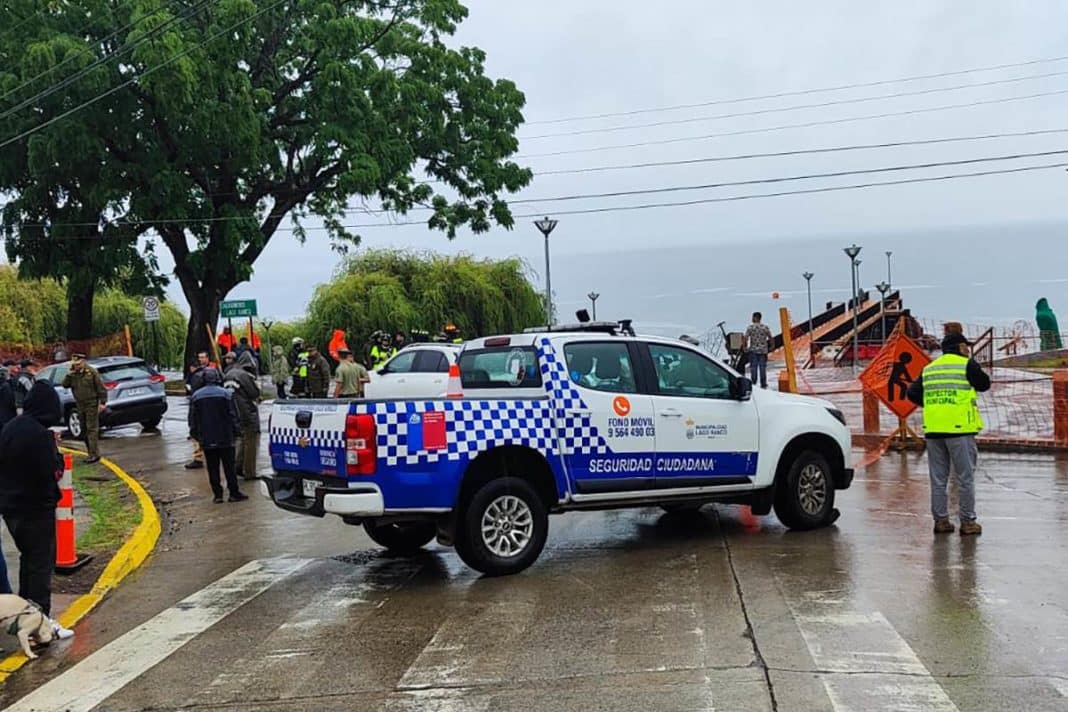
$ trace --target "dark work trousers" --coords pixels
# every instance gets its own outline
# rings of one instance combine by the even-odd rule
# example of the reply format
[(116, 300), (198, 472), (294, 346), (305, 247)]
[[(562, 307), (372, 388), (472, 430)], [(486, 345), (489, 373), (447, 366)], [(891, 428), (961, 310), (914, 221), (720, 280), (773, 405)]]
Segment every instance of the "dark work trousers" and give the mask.
[(287, 398), (286, 393), (286, 386), (285, 382), (276, 384), (277, 394), (277, 399), (284, 400)]
[(212, 449), (204, 448), (204, 453), (210, 485), (215, 497), (221, 497), (223, 492), (220, 480), (220, 464), (224, 472), (228, 490), (230, 495), (240, 492), (235, 471), (235, 447), (226, 448)]
[(4, 513), (4, 519), (20, 553), (19, 578), (19, 596), (38, 604), (46, 615), (50, 614), (51, 583), (56, 553), (55, 524), (55, 508), (49, 508), (44, 510), (20, 513)]

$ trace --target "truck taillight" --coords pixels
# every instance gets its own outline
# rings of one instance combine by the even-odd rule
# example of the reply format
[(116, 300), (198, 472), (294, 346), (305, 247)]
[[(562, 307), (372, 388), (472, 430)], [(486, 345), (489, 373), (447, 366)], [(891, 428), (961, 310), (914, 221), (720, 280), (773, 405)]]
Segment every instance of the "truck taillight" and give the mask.
[(374, 416), (367, 414), (351, 414), (346, 416), (345, 434), (346, 450), (346, 470), (348, 475), (373, 475), (376, 471), (376, 426)]

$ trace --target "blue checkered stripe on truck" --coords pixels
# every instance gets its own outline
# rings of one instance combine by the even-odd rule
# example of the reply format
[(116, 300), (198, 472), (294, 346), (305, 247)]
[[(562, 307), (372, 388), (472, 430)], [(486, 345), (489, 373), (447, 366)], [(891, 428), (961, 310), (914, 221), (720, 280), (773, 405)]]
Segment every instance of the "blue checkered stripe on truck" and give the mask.
[(565, 365), (547, 338), (543, 338), (538, 345), (538, 354), (544, 387), (556, 409), (557, 420), (561, 425), (561, 448), (564, 455), (579, 454), (605, 454), (611, 452), (606, 441), (601, 437), (588, 414), (578, 414), (574, 411), (583, 411), (590, 412), (579, 392), (570, 379)]
[[(283, 427), (273, 427), (270, 432), (270, 438), (273, 443), (296, 446), (302, 446), (327, 449), (345, 449), (345, 442), (344, 433), (333, 430), (314, 430)], [(302, 443), (302, 438), (308, 442)]]
[[(356, 405), (356, 414), (370, 413), (376, 417), (378, 454), (387, 466), (428, 464), (445, 460), (470, 459), (483, 450), (502, 445), (521, 445), (546, 453), (555, 451), (552, 435), (550, 408), (544, 400), (513, 400), (473, 401), (459, 399), (442, 401), (404, 401)], [(409, 451), (409, 423), (413, 416), (428, 412), (441, 412), (445, 413), (446, 447), (442, 449)]]
[[(480, 452), (502, 445), (519, 445), (529, 447), (547, 455), (602, 454), (610, 452), (606, 442), (598, 433), (589, 416), (573, 412), (588, 409), (548, 340), (544, 338), (538, 347), (544, 386), (551, 400), (474, 400), (402, 401), (359, 404), (355, 406), (357, 414), (372, 414), (376, 418), (378, 455), (387, 466), (432, 464), (443, 460), (452, 461), (472, 459)], [(428, 412), (445, 413), (446, 447), (438, 450), (409, 450), (409, 426), (412, 416)], [(554, 418), (560, 426), (559, 440), (554, 432)]]

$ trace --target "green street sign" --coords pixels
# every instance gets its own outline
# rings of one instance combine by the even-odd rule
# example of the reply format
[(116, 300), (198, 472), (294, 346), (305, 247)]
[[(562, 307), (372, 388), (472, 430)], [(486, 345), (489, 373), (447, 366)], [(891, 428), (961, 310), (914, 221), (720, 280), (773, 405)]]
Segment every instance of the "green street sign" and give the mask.
[(257, 316), (257, 307), (256, 300), (241, 300), (223, 301), (221, 305), (221, 318), (241, 318)]

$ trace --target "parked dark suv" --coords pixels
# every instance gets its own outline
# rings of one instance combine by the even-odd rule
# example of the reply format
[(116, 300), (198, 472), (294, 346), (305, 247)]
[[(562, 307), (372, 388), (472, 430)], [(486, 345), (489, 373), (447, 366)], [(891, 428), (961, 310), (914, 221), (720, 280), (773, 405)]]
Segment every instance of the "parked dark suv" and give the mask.
[[(100, 424), (102, 428), (140, 423), (145, 429), (151, 430), (157, 428), (168, 407), (164, 387), (165, 377), (158, 373), (139, 358), (120, 356), (89, 358), (86, 362), (99, 373), (108, 392), (108, 399), (105, 410), (100, 414)], [(38, 380), (46, 380), (54, 386), (63, 406), (64, 422), (71, 437), (79, 438), (83, 436), (81, 421), (71, 391), (62, 387), (62, 383), (70, 368), (70, 362), (65, 362), (46, 367), (37, 376)]]

